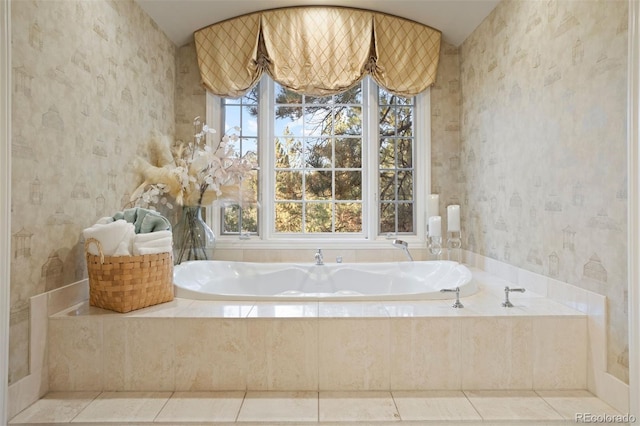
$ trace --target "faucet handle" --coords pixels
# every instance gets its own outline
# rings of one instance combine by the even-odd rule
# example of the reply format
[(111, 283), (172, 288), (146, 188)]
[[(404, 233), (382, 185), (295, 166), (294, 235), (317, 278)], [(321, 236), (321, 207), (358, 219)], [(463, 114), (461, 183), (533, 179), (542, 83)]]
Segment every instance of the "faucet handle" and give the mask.
[(458, 287), (454, 287), (456, 288), (445, 289), (441, 289), (440, 292), (455, 292), (456, 294), (456, 299), (453, 305), (451, 306), (454, 308), (463, 308), (464, 306), (460, 301), (459, 297), (460, 293), (460, 288)]
[(502, 307), (505, 307), (510, 308), (515, 306), (510, 302), (509, 297), (509, 293), (512, 292), (518, 292), (523, 293), (527, 290), (524, 288), (510, 288), (509, 286), (505, 286), (505, 300), (502, 304)]

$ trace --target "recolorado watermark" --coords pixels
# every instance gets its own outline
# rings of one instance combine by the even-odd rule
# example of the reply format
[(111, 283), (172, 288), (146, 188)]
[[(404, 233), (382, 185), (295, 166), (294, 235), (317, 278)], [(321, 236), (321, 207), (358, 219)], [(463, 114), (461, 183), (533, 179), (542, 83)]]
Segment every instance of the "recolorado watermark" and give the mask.
[(630, 424), (636, 422), (636, 418), (634, 415), (626, 414), (604, 414), (582, 413), (575, 413), (575, 423), (611, 423)]

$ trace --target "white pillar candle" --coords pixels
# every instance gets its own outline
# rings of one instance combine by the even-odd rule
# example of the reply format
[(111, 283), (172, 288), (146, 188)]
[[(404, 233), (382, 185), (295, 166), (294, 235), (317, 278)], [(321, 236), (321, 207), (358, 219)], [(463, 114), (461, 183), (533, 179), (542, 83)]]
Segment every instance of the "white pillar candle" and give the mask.
[(447, 216), (448, 232), (460, 232), (460, 205), (449, 205), (447, 208)]
[(432, 237), (441, 237), (442, 235), (441, 224), (441, 217), (439, 216), (431, 216), (429, 219), (429, 236)]
[(431, 194), (428, 196), (427, 211), (427, 218), (429, 218), (433, 216), (439, 216), (439, 195), (437, 194)]

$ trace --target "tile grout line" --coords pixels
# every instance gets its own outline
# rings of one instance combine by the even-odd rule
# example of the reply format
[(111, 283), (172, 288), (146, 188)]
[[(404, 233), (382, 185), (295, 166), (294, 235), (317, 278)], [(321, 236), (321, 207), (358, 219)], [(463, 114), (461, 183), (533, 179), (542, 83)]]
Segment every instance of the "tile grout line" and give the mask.
[(399, 421), (401, 422), (405, 421), (402, 418), (400, 411), (398, 407), (394, 396), (393, 391), (390, 390), (389, 392), (395, 407), (398, 418)]
[(469, 403), (476, 412), (483, 422), (487, 420), (488, 419), (485, 419), (477, 408), (473, 403), (469, 397), (466, 390), (462, 390), (462, 392), (465, 397)]
[(172, 391), (171, 394), (160, 408), (154, 417), (152, 421), (154, 424), (158, 418), (158, 417), (163, 410), (167, 405), (171, 399), (172, 399), (176, 392), (177, 391)]
[(557, 414), (559, 415), (561, 419), (566, 420), (573, 420), (571, 419), (565, 419), (565, 417), (550, 404), (544, 397), (539, 394), (537, 390), (533, 389), (533, 391), (536, 395), (539, 398)]
[[(68, 424), (74, 423), (73, 422), (73, 420), (79, 416), (89, 405), (100, 397), (101, 394), (102, 396), (103, 391), (100, 391), (95, 397), (91, 399), (91, 401), (74, 415), (67, 423)], [(39, 398), (38, 401), (42, 400), (44, 398)]]
[(234, 423), (238, 423), (239, 416), (242, 409), (244, 405), (245, 399), (246, 401), (247, 391), (245, 386), (245, 390), (242, 401), (234, 419)]

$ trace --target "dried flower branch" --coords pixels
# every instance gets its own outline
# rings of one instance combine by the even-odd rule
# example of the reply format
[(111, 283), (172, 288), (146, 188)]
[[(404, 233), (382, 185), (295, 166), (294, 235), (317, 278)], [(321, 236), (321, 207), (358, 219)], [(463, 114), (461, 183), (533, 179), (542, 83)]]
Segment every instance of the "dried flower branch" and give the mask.
[[(214, 134), (215, 130), (202, 123), (198, 116), (194, 120), (194, 142), (180, 144), (172, 149), (168, 143), (157, 137), (151, 139), (149, 147), (151, 162), (141, 158), (135, 160), (134, 167), (143, 180), (131, 196), (132, 202), (149, 206), (160, 203), (172, 208), (167, 196), (171, 197), (180, 205), (207, 205), (216, 201), (241, 203), (245, 200), (241, 188), (247, 174), (256, 168), (247, 158), (238, 156), (230, 143), (238, 140), (238, 134), (225, 134), (215, 147), (208, 146), (206, 134)], [(239, 131), (239, 127), (232, 130)]]

